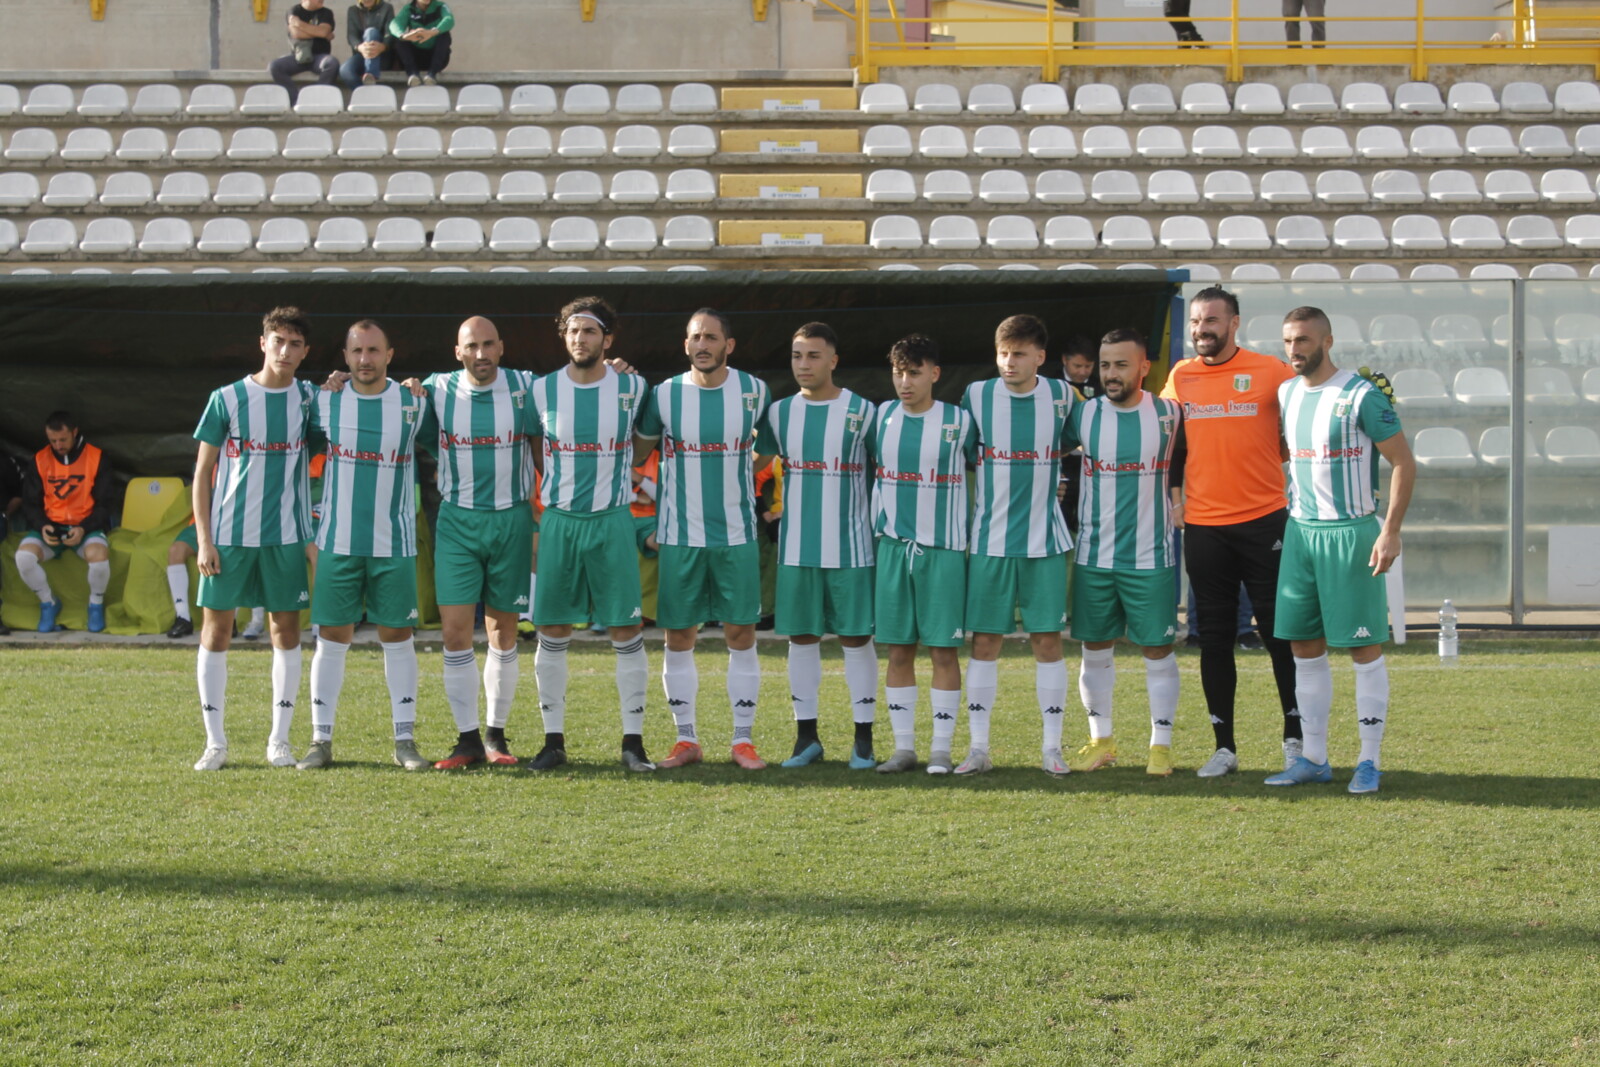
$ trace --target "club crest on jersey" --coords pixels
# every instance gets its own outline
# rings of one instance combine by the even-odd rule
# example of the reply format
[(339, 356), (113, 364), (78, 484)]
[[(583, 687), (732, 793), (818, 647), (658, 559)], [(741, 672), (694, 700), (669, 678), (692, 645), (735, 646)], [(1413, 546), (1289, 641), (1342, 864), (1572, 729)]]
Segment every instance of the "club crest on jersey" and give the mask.
[(1348, 416), (1351, 406), (1351, 401), (1347, 399), (1341, 399), (1335, 402), (1334, 409), (1334, 416), (1337, 418), (1343, 418)]
[(633, 411), (637, 397), (636, 394), (629, 393), (619, 394), (619, 406), (622, 411)]
[(860, 413), (847, 413), (845, 419), (849, 432), (859, 432), (862, 427), (863, 418)]
[(1070, 397), (1064, 397), (1054, 400), (1054, 404), (1057, 417), (1064, 418), (1069, 414), (1072, 401)]
[(954, 443), (959, 439), (960, 424), (944, 424), (942, 427), (943, 441)]
[(526, 391), (522, 390), (511, 390), (510, 394), (514, 407), (520, 410), (525, 407), (525, 397)]
[(741, 394), (744, 407), (747, 411), (756, 411), (759, 405), (760, 393), (751, 392)]
[(416, 421), (418, 410), (416, 407), (405, 407), (403, 410), (403, 421), (408, 424), (412, 424)]
[(1166, 435), (1170, 435), (1175, 431), (1176, 415), (1158, 415), (1158, 423), (1162, 433)]
[(1245, 392), (1249, 390), (1251, 386), (1253, 376), (1249, 374), (1236, 374), (1233, 379), (1233, 386), (1236, 392)]

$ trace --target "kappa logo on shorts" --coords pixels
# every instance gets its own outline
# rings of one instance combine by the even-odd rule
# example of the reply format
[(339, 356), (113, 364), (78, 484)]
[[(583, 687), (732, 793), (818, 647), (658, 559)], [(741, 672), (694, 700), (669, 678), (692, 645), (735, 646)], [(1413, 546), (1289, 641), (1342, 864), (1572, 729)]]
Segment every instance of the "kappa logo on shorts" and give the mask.
[(1170, 637), (1175, 635), (1176, 631), (1174, 626), (1170, 625), (1166, 628), (1165, 635)]
[(642, 608), (637, 607), (632, 610), (629, 618), (642, 618)]
[(1371, 638), (1371, 633), (1367, 627), (1361, 625), (1355, 632), (1353, 636), (1356, 638)]
[(1236, 374), (1233, 379), (1233, 386), (1236, 392), (1245, 392), (1249, 390), (1252, 384), (1253, 376), (1249, 374)]
[(952, 639), (957, 640), (963, 639), (965, 635), (963, 629), (957, 628), (952, 635)]
[(528, 602), (528, 598), (525, 595), (516, 597), (513, 603), (517, 606), (527, 606)]
[(309, 594), (306, 590), (299, 593), (298, 602), (309, 602)]
[(419, 618), (418, 609), (414, 608), (409, 611), (407, 616), (408, 620), (415, 620)]

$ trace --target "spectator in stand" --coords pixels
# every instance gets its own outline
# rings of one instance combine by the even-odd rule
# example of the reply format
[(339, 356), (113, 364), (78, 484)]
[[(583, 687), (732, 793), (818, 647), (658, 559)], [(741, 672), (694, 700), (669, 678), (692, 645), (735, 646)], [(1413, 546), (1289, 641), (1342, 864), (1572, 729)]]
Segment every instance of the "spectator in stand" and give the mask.
[[(444, 0), (408, 0), (398, 10), (388, 29), (394, 41), (394, 50), (408, 77), (407, 86), (434, 85), (439, 73), (445, 69), (450, 59), (451, 31), (455, 23), (453, 14)], [(425, 64), (427, 71), (419, 74)]]
[[(9, 534), (9, 525), (21, 506), (22, 478), (20, 469), (15, 461), (8, 455), (0, 452), (0, 542)], [(0, 636), (10, 636), (11, 630), (0, 620)]]
[(353, 54), (341, 67), (339, 78), (351, 90), (362, 84), (375, 84), (380, 80), (386, 57), (391, 51), (392, 38), (389, 29), (395, 14), (392, 4), (385, 0), (358, 0), (349, 7), (347, 14), (347, 39)]
[(47, 443), (24, 473), (22, 511), (27, 529), (14, 558), (22, 581), (37, 595), (41, 606), (38, 632), (47, 633), (62, 629), (58, 622), (61, 606), (41, 565), (71, 548), (88, 564), (88, 630), (98, 633), (106, 628), (104, 598), (111, 574), (107, 537), (114, 486), (110, 466), (97, 446), (87, 443), (72, 415), (56, 410), (44, 421)]
[(330, 50), (335, 28), (335, 15), (324, 6), (326, 0), (301, 0), (290, 9), (286, 18), (291, 54), (274, 59), (268, 66), (269, 77), (287, 91), (292, 106), (299, 91), (293, 80), (296, 74), (312, 71), (320, 84), (333, 85), (340, 69)]
[(1203, 39), (1192, 21), (1187, 21), (1191, 7), (1191, 0), (1165, 0), (1164, 13), (1167, 18), (1181, 20), (1168, 22), (1180, 44), (1187, 45), (1203, 42)]
[(1326, 23), (1321, 21), (1325, 14), (1326, 0), (1283, 0), (1282, 9), (1285, 20), (1286, 38), (1291, 47), (1301, 47), (1300, 42), (1301, 38), (1299, 21), (1302, 14), (1309, 20), (1311, 42), (1313, 47), (1322, 47), (1326, 40)]

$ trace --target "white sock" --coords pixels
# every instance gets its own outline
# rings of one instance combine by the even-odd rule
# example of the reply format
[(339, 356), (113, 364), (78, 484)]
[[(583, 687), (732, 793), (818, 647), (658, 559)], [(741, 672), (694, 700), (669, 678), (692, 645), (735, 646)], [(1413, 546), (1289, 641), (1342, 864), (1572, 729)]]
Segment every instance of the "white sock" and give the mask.
[(987, 750), (989, 746), (990, 728), (990, 716), (997, 694), (998, 661), (984, 661), (973, 659), (968, 662), (966, 685), (968, 707), (970, 743), (972, 747)]
[(622, 729), (624, 735), (643, 735), (646, 692), (648, 683), (648, 664), (642, 635), (625, 642), (612, 641), (612, 645), (616, 655), (616, 685), (619, 698)]
[(760, 665), (756, 647), (742, 650), (729, 650), (729, 660), (727, 677), (727, 691), (732, 711), (733, 732), (732, 745), (752, 742), (752, 733), (761, 679)]
[(273, 648), (271, 668), (272, 698), (272, 728), (269, 742), (288, 744), (302, 672), (302, 649), (297, 646), (289, 649)]
[(567, 652), (571, 638), (551, 638), (540, 633), (535, 658), (535, 671), (544, 729), (546, 733), (564, 733), (564, 720), (568, 683)]
[(1068, 686), (1068, 671), (1064, 659), (1052, 662), (1036, 662), (1036, 695), (1042, 719), (1042, 750), (1060, 750), (1064, 716), (1064, 708)]
[(519, 619), (531, 622), (533, 621), (533, 609), (536, 585), (536, 573), (530, 573), (529, 583), (528, 602), (527, 610), (519, 615)]
[(886, 687), (885, 695), (896, 750), (914, 750), (918, 687), (914, 685), (905, 687)]
[(933, 716), (932, 743), (932, 751), (950, 753), (960, 706), (960, 690), (944, 690), (933, 688), (930, 694)]
[(485, 705), (489, 727), (503, 729), (507, 724), (519, 677), (518, 649), (514, 646), (507, 651), (490, 646), (483, 673)]
[(1079, 695), (1087, 713), (1091, 740), (1111, 737), (1113, 733), (1113, 699), (1115, 679), (1114, 648), (1095, 650), (1083, 648), (1079, 677)]
[(1355, 678), (1355, 695), (1358, 718), (1358, 734), (1360, 741), (1360, 761), (1372, 761), (1375, 768), (1380, 768), (1380, 750), (1384, 734), (1389, 702), (1389, 683), (1385, 658), (1381, 656), (1374, 661), (1354, 664)]
[(791, 641), (788, 646), (787, 666), (793, 707), (793, 718), (797, 720), (817, 720), (822, 670), (821, 666), (820, 644), (798, 644)]
[(1328, 657), (1326, 653), (1312, 658), (1294, 657), (1296, 702), (1300, 713), (1304, 757), (1315, 764), (1328, 763), (1328, 730), (1332, 699), (1332, 678)]
[(198, 651), (197, 662), (197, 682), (208, 747), (228, 748), (224, 729), (224, 716), (228, 669), (226, 651), (211, 651), (201, 646)]
[(170, 564), (166, 569), (168, 585), (175, 612), (178, 618), (187, 620), (191, 618), (188, 596), (189, 588), (189, 576), (186, 564)]
[(248, 625), (254, 627), (264, 629), (266, 624), (264, 607), (258, 607), (251, 608), (251, 617)]
[(312, 663), (310, 681), (312, 704), (313, 741), (331, 741), (338, 701), (345, 675), (346, 656), (350, 646), (318, 637)]
[(472, 648), (457, 651), (445, 650), (443, 654), (443, 687), (458, 733), (465, 733), (479, 729), (478, 698), (479, 677), (475, 653)]
[(844, 672), (851, 701), (853, 723), (874, 723), (879, 679), (879, 665), (874, 642), (870, 640), (860, 647), (843, 647)]
[(1145, 658), (1145, 681), (1150, 708), (1151, 728), (1150, 745), (1171, 745), (1172, 733), (1179, 697), (1179, 672), (1175, 654), (1170, 652), (1165, 656), (1156, 660)]
[(16, 552), (15, 561), (19, 574), (24, 583), (36, 596), (41, 604), (54, 602), (54, 596), (40, 561), (34, 554), (20, 549)]
[(111, 574), (111, 564), (108, 560), (87, 563), (87, 579), (89, 591), (89, 602), (93, 604), (103, 603), (105, 593), (109, 585)]
[(410, 637), (398, 642), (380, 642), (383, 654), (385, 676), (390, 698), (394, 739), (398, 741), (414, 739), (419, 670), (414, 638)]
[(696, 705), (698, 690), (698, 675), (693, 651), (681, 651), (665, 650), (662, 677), (663, 688), (670, 713), (677, 728), (678, 741), (696, 742)]

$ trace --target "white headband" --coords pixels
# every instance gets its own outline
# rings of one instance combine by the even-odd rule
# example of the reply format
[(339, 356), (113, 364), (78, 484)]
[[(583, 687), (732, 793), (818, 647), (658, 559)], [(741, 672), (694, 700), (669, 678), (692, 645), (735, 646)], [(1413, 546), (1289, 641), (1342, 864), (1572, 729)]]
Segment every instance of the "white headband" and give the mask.
[(568, 321), (578, 318), (588, 318), (595, 322), (602, 328), (603, 332), (609, 332), (609, 327), (598, 317), (592, 313), (580, 311), (568, 316)]

